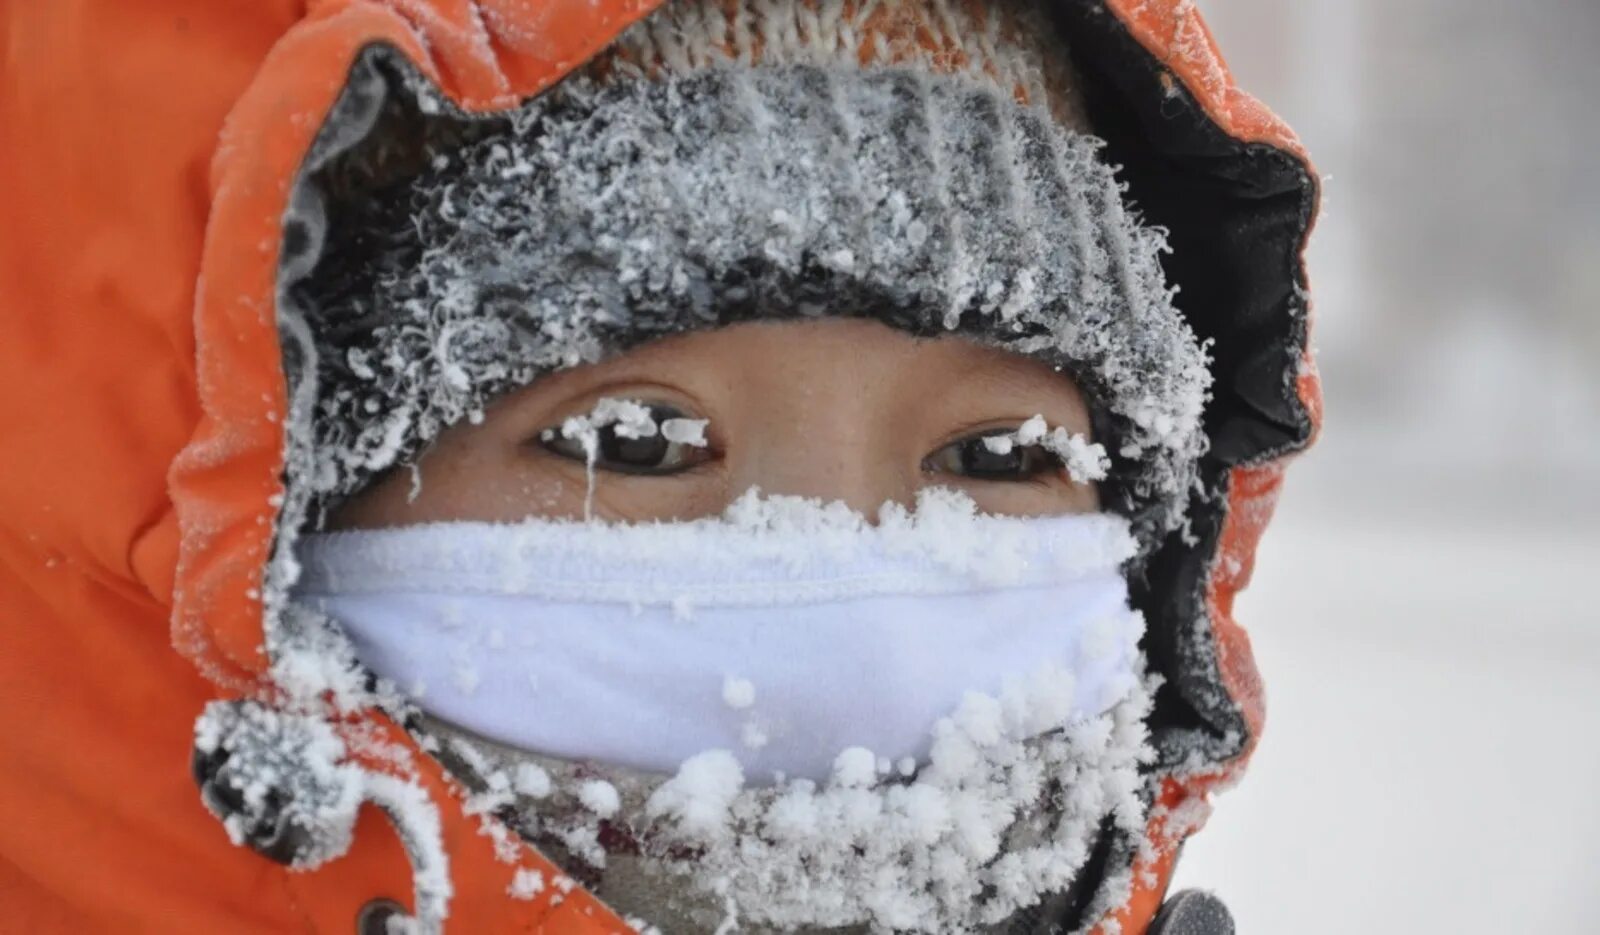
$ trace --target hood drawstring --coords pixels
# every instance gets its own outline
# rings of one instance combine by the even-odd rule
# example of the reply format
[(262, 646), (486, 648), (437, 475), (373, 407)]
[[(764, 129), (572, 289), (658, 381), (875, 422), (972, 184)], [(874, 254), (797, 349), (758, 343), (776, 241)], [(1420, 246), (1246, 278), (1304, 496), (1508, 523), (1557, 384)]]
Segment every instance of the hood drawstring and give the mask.
[(233, 843), (247, 845), (266, 858), (298, 870), (310, 870), (348, 853), (360, 805), (368, 801), (382, 808), (396, 828), (412, 867), (415, 911), (409, 931), (429, 934), (441, 931), (451, 894), (448, 859), (439, 843), (439, 816), (420, 786), (391, 774), (365, 768), (352, 761), (348, 746), (322, 714), (283, 712), (249, 700), (211, 702), (196, 722), (192, 770), (206, 808), (223, 823)]

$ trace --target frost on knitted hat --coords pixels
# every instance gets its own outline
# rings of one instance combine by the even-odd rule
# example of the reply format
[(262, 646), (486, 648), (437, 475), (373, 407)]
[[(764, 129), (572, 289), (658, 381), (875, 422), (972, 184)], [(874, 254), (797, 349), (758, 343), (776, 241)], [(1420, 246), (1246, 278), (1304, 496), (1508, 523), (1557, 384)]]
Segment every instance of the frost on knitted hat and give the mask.
[(747, 320), (846, 315), (874, 318), (917, 335), (962, 334), (1069, 369), (1101, 410), (1117, 477), (1107, 501), (1131, 517), (1147, 542), (1178, 526), (1204, 440), (1200, 419), (1210, 377), (1205, 352), (1175, 307), (1159, 262), (1164, 237), (1129, 214), (1095, 138), (1059, 127), (1044, 107), (1024, 105), (989, 82), (902, 68), (734, 65), (665, 77), (573, 78), (525, 106), (500, 131), (433, 156), (422, 172), (332, 218), (321, 265), (297, 297), (313, 339), (318, 370), (310, 494), (324, 504), (412, 457), (444, 426), (479, 415), (493, 397), (556, 369), (595, 360), (656, 337)]
[(1082, 131), (1088, 128), (1080, 81), (1044, 5), (1034, 0), (671, 0), (624, 32), (597, 62), (594, 72), (603, 76), (613, 67), (658, 77), (728, 64), (898, 66), (932, 73), (965, 75), (1021, 102), (1045, 106), (1057, 125)]

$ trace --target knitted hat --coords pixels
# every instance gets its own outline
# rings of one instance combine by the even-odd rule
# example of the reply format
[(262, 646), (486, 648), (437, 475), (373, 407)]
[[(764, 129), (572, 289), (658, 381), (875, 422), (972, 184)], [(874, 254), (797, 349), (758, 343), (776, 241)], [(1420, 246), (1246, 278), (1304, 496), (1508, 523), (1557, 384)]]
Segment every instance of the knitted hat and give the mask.
[[(1104, 502), (1131, 517), (1147, 546), (1178, 526), (1204, 440), (1199, 419), (1210, 377), (1204, 351), (1172, 303), (1159, 260), (1164, 234), (1139, 224), (1090, 135), (1064, 49), (1046, 43), (1035, 5), (1020, 3), (676, 0), (632, 29), (583, 72), (496, 122), (479, 121), (426, 153), (426, 165), (383, 192), (330, 212), (326, 245), (312, 274), (294, 295), (312, 333), (318, 372), (312, 498), (324, 507), (412, 457), (446, 425), (480, 415), (492, 398), (556, 369), (595, 360), (656, 337), (740, 321), (844, 315), (875, 318), (918, 335), (959, 334), (1044, 360), (1072, 373), (1096, 406), (1097, 429), (1114, 459)], [(451, 110), (416, 79), (421, 114)]]
[(617, 59), (655, 76), (680, 75), (729, 64), (838, 66), (852, 63), (862, 68), (896, 66), (937, 74), (962, 75), (1022, 102), (1047, 106), (1058, 126), (1081, 131), (1089, 129), (1079, 83), (1065, 48), (1051, 38), (1055, 33), (1038, 2), (975, 0), (675, 0), (627, 30), (597, 63), (603, 73)]

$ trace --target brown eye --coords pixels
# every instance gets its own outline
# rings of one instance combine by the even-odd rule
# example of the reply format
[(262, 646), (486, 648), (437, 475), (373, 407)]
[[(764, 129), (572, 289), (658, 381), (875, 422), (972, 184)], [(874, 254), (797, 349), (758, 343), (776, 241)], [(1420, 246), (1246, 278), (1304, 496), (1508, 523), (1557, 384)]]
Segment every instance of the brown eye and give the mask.
[[(663, 404), (643, 404), (648, 411), (655, 430), (643, 433), (629, 429), (620, 422), (594, 427), (593, 465), (598, 469), (621, 473), (643, 475), (668, 475), (682, 472), (706, 460), (706, 448), (669, 439), (661, 427), (669, 420), (687, 418), (678, 408)], [(539, 444), (554, 454), (587, 464), (591, 458), (582, 434), (565, 435), (560, 427), (546, 429), (539, 434)]]
[(968, 437), (951, 443), (928, 456), (924, 462), (924, 469), (977, 480), (996, 481), (1022, 481), (1061, 467), (1058, 459), (1038, 445), (1019, 445), (1011, 442), (1009, 431)]

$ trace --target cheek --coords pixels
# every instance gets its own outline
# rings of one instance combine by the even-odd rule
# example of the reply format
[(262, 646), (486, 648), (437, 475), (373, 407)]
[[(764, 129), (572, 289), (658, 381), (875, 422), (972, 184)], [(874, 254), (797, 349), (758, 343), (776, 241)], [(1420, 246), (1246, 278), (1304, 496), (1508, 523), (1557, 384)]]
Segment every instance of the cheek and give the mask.
[(728, 502), (726, 479), (713, 467), (670, 476), (638, 476), (597, 469), (591, 475), (583, 463), (524, 451), (499, 465), (498, 469), (474, 471), (471, 498), (481, 518), (511, 521), (526, 518), (583, 520), (587, 508), (594, 519), (616, 522), (639, 522), (685, 520), (720, 514)]
[(586, 483), (581, 464), (573, 471), (564, 463), (516, 445), (506, 445), (476, 452), (467, 452), (440, 465), (424, 465), (424, 494), (430, 506), (459, 519), (509, 522), (527, 518), (582, 518)]
[[(633, 476), (596, 469), (590, 477), (583, 463), (547, 455), (518, 444), (486, 444), (479, 446), (462, 446), (425, 457), (421, 462), (422, 486), (418, 497), (405, 508), (404, 522), (455, 520), (511, 522), (529, 518), (583, 520), (587, 504), (594, 518), (609, 521), (642, 521), (684, 519), (720, 514), (728, 501), (725, 477), (713, 469), (666, 477)], [(409, 472), (403, 472), (400, 494), (401, 501), (409, 484)]]
[(412, 469), (402, 469), (372, 491), (372, 503), (365, 511), (379, 510), (386, 524), (450, 521), (508, 522), (530, 517), (561, 517), (575, 512), (581, 518), (585, 487), (581, 466), (575, 477), (516, 445), (473, 445), (457, 444), (428, 451), (418, 462), (416, 472), (421, 484), (414, 484)]
[[(599, 472), (596, 476), (593, 501), (594, 516), (602, 520), (636, 522), (691, 520), (719, 515), (724, 512), (730, 500), (727, 486), (717, 478), (703, 475), (684, 475), (669, 477), (640, 477)], [(570, 517), (581, 520), (583, 513), (583, 488), (579, 487), (578, 501)]]
[(1062, 482), (1046, 484), (1026, 483), (969, 483), (957, 487), (972, 498), (982, 512), (1001, 516), (1046, 516), (1097, 512), (1101, 506), (1095, 485), (1079, 485)]

